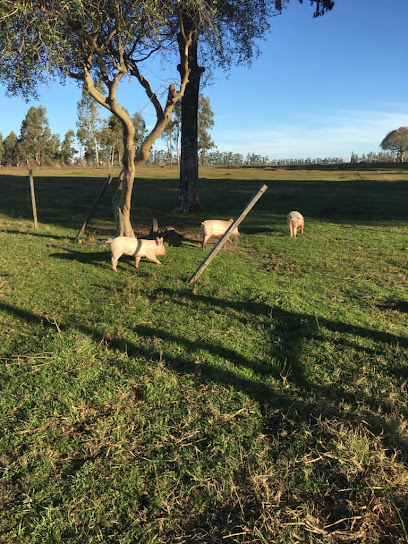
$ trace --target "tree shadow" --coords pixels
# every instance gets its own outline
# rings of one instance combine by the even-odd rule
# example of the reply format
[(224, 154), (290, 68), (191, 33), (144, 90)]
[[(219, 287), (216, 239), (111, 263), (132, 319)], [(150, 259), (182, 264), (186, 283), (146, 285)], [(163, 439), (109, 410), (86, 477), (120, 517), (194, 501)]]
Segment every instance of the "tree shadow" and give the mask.
[[(406, 196), (407, 181), (362, 181), (358, 179), (350, 181), (263, 179), (268, 185), (268, 190), (256, 206), (256, 213), (249, 215), (243, 223), (243, 230), (249, 234), (261, 232), (271, 233), (270, 215), (280, 215), (283, 221), (290, 210), (300, 208), (306, 219), (361, 225), (394, 222), (408, 219)], [(200, 196), (202, 211), (196, 214), (174, 214), (168, 211), (174, 206), (177, 193), (177, 183), (176, 179), (146, 178), (135, 180), (135, 197), (132, 210), (132, 224), (138, 233), (149, 232), (153, 216), (157, 218), (160, 226), (171, 225), (183, 234), (199, 228), (202, 219), (236, 216), (258, 188), (260, 180), (248, 179), (244, 180), (208, 179), (201, 185)], [(38, 218), (40, 223), (79, 229), (102, 184), (105, 173), (101, 171), (101, 177), (49, 176), (35, 176)], [(30, 211), (26, 196), (28, 176), (0, 176), (0, 182), (7, 197), (0, 199), (0, 213), (10, 217), (15, 215), (30, 218)], [(114, 231), (114, 221), (112, 209), (112, 197), (116, 189), (116, 181), (108, 187), (90, 222), (90, 228), (107, 228), (108, 223)], [(143, 198), (143, 208), (138, 206), (141, 194)], [(74, 214), (61, 213), (64, 210), (75, 210)]]
[[(307, 410), (316, 417), (322, 416), (329, 417), (335, 416), (349, 418), (349, 415), (342, 414), (338, 406), (340, 401), (346, 401), (351, 405), (358, 405), (362, 402), (374, 412), (380, 408), (383, 414), (393, 413), (393, 407), (384, 399), (374, 398), (360, 390), (356, 393), (348, 391), (348, 381), (343, 385), (324, 385), (310, 381), (306, 374), (302, 360), (305, 343), (324, 341), (322, 330), (326, 329), (332, 333), (332, 349), (341, 353), (345, 347), (350, 348), (359, 355), (360, 360), (369, 355), (376, 356), (383, 351), (385, 357), (389, 356), (386, 351), (390, 347), (395, 350), (408, 348), (408, 337), (393, 334), (311, 315), (289, 312), (278, 307), (272, 308), (262, 302), (248, 301), (229, 301), (209, 296), (194, 294), (187, 289), (179, 292), (164, 288), (154, 291), (152, 296), (164, 295), (172, 298), (172, 303), (183, 305), (185, 299), (200, 303), (209, 308), (219, 307), (221, 311), (231, 308), (239, 314), (233, 317), (245, 323), (245, 317), (239, 316), (241, 312), (248, 312), (260, 318), (258, 326), (267, 328), (272, 321), (275, 326), (270, 334), (270, 348), (273, 352), (274, 358), (283, 365), (284, 379), (294, 387), (304, 391), (317, 400), (307, 404)], [(262, 404), (271, 402), (270, 389), (264, 388), (257, 382), (249, 384), (241, 383), (240, 388), (248, 393), (248, 388), (253, 399)], [(406, 379), (408, 372), (408, 366), (389, 364), (388, 374), (402, 380)], [(258, 362), (256, 368), (261, 368), (259, 375), (263, 378), (267, 376), (276, 377), (278, 372), (276, 368)], [(185, 345), (188, 350), (197, 347), (197, 343), (181, 338), (172, 338), (172, 341), (177, 341)], [(162, 336), (163, 339), (173, 336), (153, 329), (146, 334)], [(363, 341), (375, 342), (376, 349), (360, 345)], [(356, 380), (360, 377), (361, 368), (354, 368)], [(295, 406), (298, 401), (295, 397), (288, 400)], [(345, 338), (345, 334), (358, 338), (354, 340)], [(402, 412), (408, 418), (408, 407)], [(209, 343), (205, 341), (204, 350)], [(407, 450), (407, 444), (402, 445)], [(348, 375), (348, 380), (353, 379)], [(356, 411), (355, 416), (359, 417)]]
[(0, 231), (9, 234), (26, 235), (35, 237), (44, 238), (55, 240), (68, 240), (70, 239), (66, 236), (62, 236), (51, 234), (39, 233), (35, 231), (20, 230), (10, 229), (0, 229)]
[[(361, 391), (350, 393), (347, 388), (339, 385), (324, 385), (309, 381), (301, 357), (306, 342), (322, 340), (321, 328), (325, 328), (337, 334), (351, 334), (361, 339), (368, 339), (389, 347), (408, 348), (408, 338), (310, 315), (289, 312), (280, 308), (272, 308), (262, 302), (246, 301), (229, 301), (209, 296), (194, 294), (189, 290), (177, 291), (165, 288), (154, 291), (153, 296), (163, 295), (172, 297), (172, 301), (182, 305), (186, 298), (212, 308), (217, 307), (221, 310), (231, 308), (238, 312), (249, 312), (260, 318), (258, 326), (268, 328), (271, 319), (275, 323), (269, 338), (271, 353), (275, 362), (246, 357), (236, 350), (227, 348), (213, 339), (194, 340), (157, 327), (137, 325), (132, 329), (141, 340), (135, 343), (124, 337), (111, 338), (108, 343), (110, 349), (126, 351), (128, 355), (153, 360), (164, 360), (169, 369), (181, 374), (190, 374), (203, 382), (215, 382), (241, 390), (262, 406), (284, 409), (294, 409), (307, 417), (336, 417), (348, 419), (359, 416), (357, 412), (351, 415), (343, 413), (339, 407), (339, 400), (345, 400), (352, 405), (364, 404), (375, 412), (380, 408), (383, 414), (391, 413), (393, 408), (385, 399), (374, 399)], [(60, 331), (72, 326), (99, 344), (106, 334), (105, 330), (86, 326), (73, 315), (69, 324), (59, 323)], [(43, 323), (43, 317), (1, 302), (0, 309), (29, 322), (40, 322), (44, 325), (53, 328), (53, 323)], [(336, 350), (348, 345), (364, 356), (368, 350), (355, 342), (340, 338), (336, 345)], [(400, 379), (406, 379), (407, 370), (404, 366), (394, 367), (388, 372)], [(202, 361), (197, 365), (197, 351), (208, 353), (211, 359), (219, 359), (219, 364)], [(175, 356), (165, 348), (166, 344), (176, 344), (183, 347), (184, 354)], [(292, 387), (276, 388), (265, 384), (268, 378), (284, 381)], [(245, 368), (251, 371), (251, 379), (237, 372), (233, 369)], [(303, 391), (309, 399), (300, 401), (294, 390)], [(408, 407), (403, 414), (408, 418)], [(408, 449), (405, 443), (400, 447)]]
[(377, 309), (378, 308), (382, 310), (390, 310), (395, 311), (401, 313), (408, 313), (408, 303), (407, 301), (399, 300), (395, 301), (391, 299), (387, 301), (383, 304), (377, 305)]
[[(218, 308), (220, 312), (234, 310), (237, 315), (231, 318), (246, 321), (243, 312), (252, 314), (258, 321), (258, 326), (270, 332), (268, 348), (275, 349), (273, 355), (281, 364), (277, 366), (270, 361), (242, 355), (238, 350), (227, 348), (213, 337), (195, 340), (184, 335), (149, 325), (134, 325), (132, 331), (138, 339), (132, 341), (122, 334), (107, 338), (106, 331), (101, 327), (88, 326), (74, 314), (64, 323), (58, 323), (58, 334), (63, 334), (66, 329), (73, 328), (88, 336), (97, 344), (102, 344), (113, 353), (106, 363), (131, 381), (133, 373), (132, 366), (120, 364), (120, 353), (148, 361), (159, 361), (170, 371), (183, 376), (188, 375), (197, 385), (216, 384), (242, 392), (258, 404), (263, 416), (263, 434), (274, 445), (283, 432), (292, 432), (322, 420), (342, 422), (352, 427), (362, 425), (382, 441), (390, 450), (397, 449), (405, 462), (408, 452), (408, 444), (398, 432), (399, 421), (383, 415), (392, 413), (392, 406), (383, 398), (372, 399), (365, 391), (350, 392), (338, 381), (333, 386), (311, 382), (306, 372), (303, 357), (305, 342), (322, 340), (322, 327), (337, 334), (348, 334), (377, 342), (381, 351), (382, 347), (408, 347), (408, 338), (359, 326), (305, 314), (291, 312), (278, 308), (272, 308), (263, 302), (243, 300), (233, 301), (211, 296), (195, 294), (187, 289), (178, 291), (166, 288), (154, 290), (153, 296), (171, 297), (173, 302), (182, 305), (186, 299), (203, 307), (203, 311)], [(0, 302), (1, 310), (29, 323), (40, 323), (44, 328), (55, 329), (57, 325), (28, 310)], [(209, 524), (219, 532), (220, 523), (215, 510), (204, 514), (198, 513), (194, 520), (194, 529), (201, 530)], [(229, 508), (230, 524), (246, 524), (246, 517), (242, 509), (234, 511)], [(251, 488), (253, 484), (243, 466), (240, 474), (234, 475)], [(328, 430), (318, 430), (316, 440), (332, 440)], [(406, 370), (394, 368), (389, 371), (404, 380)], [(332, 509), (336, 515), (344, 511), (347, 517), (348, 508), (343, 504)], [(356, 351), (365, 351), (358, 343), (347, 340)], [(197, 361), (197, 352), (208, 354), (208, 360)], [(174, 344), (183, 348), (176, 356), (170, 347)], [(392, 498), (401, 510), (406, 511), (397, 496)], [(238, 370), (249, 369), (251, 378)], [(254, 498), (254, 512), (261, 508)], [(350, 408), (346, 411), (341, 407), (344, 400)], [(408, 418), (408, 408), (401, 415)], [(330, 507), (322, 501), (323, 507), (330, 511)], [(343, 339), (336, 345), (341, 350)], [(362, 404), (370, 409), (361, 409)], [(270, 329), (271, 320), (275, 328)]]

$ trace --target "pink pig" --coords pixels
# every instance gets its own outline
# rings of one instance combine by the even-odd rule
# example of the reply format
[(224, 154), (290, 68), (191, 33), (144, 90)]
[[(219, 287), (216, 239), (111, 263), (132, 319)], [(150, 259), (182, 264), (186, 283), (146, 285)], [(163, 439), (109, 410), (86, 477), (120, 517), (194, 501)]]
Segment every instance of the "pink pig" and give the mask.
[(298, 231), (300, 231), (303, 236), (304, 226), (304, 218), (300, 212), (296, 211), (292, 211), (288, 214), (287, 219), (287, 221), (290, 232), (290, 236), (292, 237), (296, 237)]
[(112, 268), (115, 272), (116, 270), (118, 259), (123, 255), (135, 256), (135, 267), (137, 268), (142, 257), (144, 257), (158, 264), (162, 264), (156, 257), (156, 255), (166, 255), (166, 250), (163, 243), (163, 238), (157, 238), (154, 240), (147, 240), (120, 236), (114, 238), (111, 242)]
[[(202, 249), (204, 250), (208, 241), (212, 236), (216, 236), (220, 237), (224, 234), (233, 222), (232, 217), (229, 221), (219, 220), (207, 220), (201, 223), (201, 227), (203, 232), (203, 236)], [(237, 226), (231, 234), (238, 236), (240, 235)]]

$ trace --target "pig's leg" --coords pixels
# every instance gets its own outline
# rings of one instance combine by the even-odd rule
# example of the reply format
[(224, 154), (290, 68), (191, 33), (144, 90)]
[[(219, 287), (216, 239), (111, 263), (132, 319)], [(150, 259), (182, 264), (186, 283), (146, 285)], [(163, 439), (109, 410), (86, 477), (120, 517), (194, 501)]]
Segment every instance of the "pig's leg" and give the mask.
[(156, 263), (157, 264), (161, 265), (161, 263), (155, 256), (147, 257), (146, 255), (146, 258)]
[(303, 235), (304, 228), (304, 224), (302, 224), (300, 228), (301, 234)]
[(206, 245), (208, 241), (211, 237), (211, 235), (205, 235), (203, 238), (202, 247), (203, 251), (206, 247)]
[(139, 263), (141, 259), (141, 257), (140, 256), (136, 256), (135, 259), (135, 267), (138, 268)]
[(116, 273), (117, 261), (118, 263), (118, 258), (114, 256), (112, 256), (111, 260), (112, 264), (112, 268)]

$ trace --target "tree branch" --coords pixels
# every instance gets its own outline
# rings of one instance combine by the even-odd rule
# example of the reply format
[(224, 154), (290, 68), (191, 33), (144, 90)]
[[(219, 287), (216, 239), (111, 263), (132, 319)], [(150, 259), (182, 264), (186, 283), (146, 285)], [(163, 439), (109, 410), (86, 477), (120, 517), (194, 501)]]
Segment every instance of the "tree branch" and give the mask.
[(141, 74), (139, 69), (135, 61), (130, 60), (128, 61), (131, 75), (135, 76), (144, 89), (149, 99), (152, 103), (155, 109), (157, 118), (161, 117), (163, 114), (163, 110), (161, 105), (158, 99), (156, 94), (154, 93), (148, 80)]

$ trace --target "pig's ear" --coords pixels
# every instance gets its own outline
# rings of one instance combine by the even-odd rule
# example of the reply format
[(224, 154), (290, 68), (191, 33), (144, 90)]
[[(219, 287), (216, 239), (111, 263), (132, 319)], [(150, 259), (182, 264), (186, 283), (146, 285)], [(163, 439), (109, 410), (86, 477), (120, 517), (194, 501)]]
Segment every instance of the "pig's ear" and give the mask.
[(163, 237), (159, 238), (158, 236), (155, 241), (156, 243), (156, 245), (160, 245), (163, 244)]
[(231, 224), (233, 221), (233, 219), (231, 217), (229, 221)]

